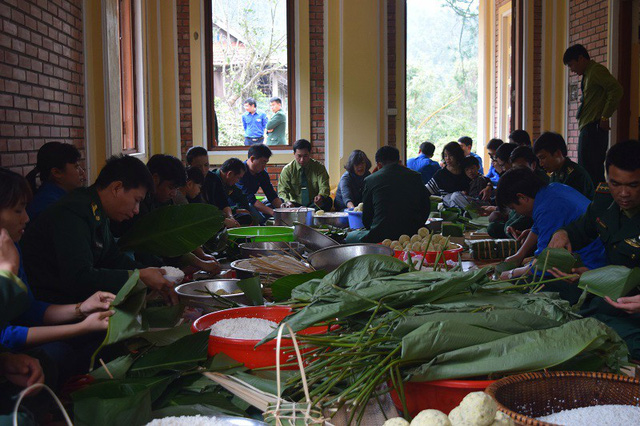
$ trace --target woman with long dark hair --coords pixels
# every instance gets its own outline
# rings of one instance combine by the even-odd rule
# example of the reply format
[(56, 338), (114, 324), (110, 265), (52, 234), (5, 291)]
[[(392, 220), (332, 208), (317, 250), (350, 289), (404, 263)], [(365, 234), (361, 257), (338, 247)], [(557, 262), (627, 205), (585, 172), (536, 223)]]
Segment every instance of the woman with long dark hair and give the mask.
[[(51, 304), (36, 300), (29, 288), (27, 278), (21, 260), (18, 275), (27, 288), (29, 303), (27, 310), (5, 327), (0, 329), (0, 345), (11, 350), (20, 350), (38, 346), (57, 366), (62, 380), (73, 374), (79, 373), (78, 368), (88, 368), (88, 363), (82, 366), (74, 361), (80, 361), (78, 350), (60, 341), (107, 329), (108, 319), (114, 312), (108, 310), (115, 297), (113, 293), (98, 291), (81, 303), (64, 305)], [(14, 172), (0, 167), (0, 229), (6, 229), (20, 254), (18, 243), (22, 237), (29, 218), (25, 208), (31, 196), (31, 191), (25, 178)]]
[[(67, 193), (83, 185), (85, 178), (85, 173), (79, 162), (81, 154), (73, 145), (59, 142), (48, 142), (38, 150), (36, 167), (26, 176), (34, 196), (27, 209), (30, 219), (34, 220), (45, 208), (59, 200)], [(39, 177), (40, 186), (36, 185)]]
[(364, 179), (370, 175), (371, 162), (363, 151), (359, 150), (354, 150), (350, 155), (347, 163), (344, 167), (345, 171), (341, 178), (337, 189), (335, 201), (335, 207), (337, 211), (355, 207), (362, 202), (363, 191), (364, 187)]
[(443, 160), (446, 166), (436, 172), (426, 186), (431, 195), (442, 196), (444, 205), (448, 207), (457, 206), (454, 194), (456, 193), (469, 192), (470, 179), (466, 175), (462, 166), (462, 163), (465, 157), (464, 152), (457, 142), (451, 142), (446, 144), (442, 152)]

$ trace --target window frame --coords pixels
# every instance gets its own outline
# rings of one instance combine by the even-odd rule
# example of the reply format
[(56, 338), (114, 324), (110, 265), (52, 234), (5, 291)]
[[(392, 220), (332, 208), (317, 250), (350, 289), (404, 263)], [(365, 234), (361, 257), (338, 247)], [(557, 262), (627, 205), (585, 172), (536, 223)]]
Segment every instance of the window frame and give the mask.
[[(204, 145), (209, 152), (232, 151), (244, 150), (248, 147), (243, 145), (227, 146), (218, 146), (215, 137), (217, 123), (214, 119), (214, 114), (213, 61), (213, 39), (212, 0), (205, 0), (203, 5), (204, 19), (204, 29), (205, 91), (205, 113), (206, 131)], [(295, 29), (295, 0), (286, 0), (287, 32), (287, 121), (288, 140), (286, 145), (268, 145), (272, 151), (288, 151), (292, 149), (296, 133), (296, 93), (295, 54), (296, 50)]]
[[(120, 58), (120, 82), (121, 104), (122, 149), (122, 153), (127, 154), (140, 153), (138, 135), (138, 116), (137, 87), (138, 85), (136, 67), (136, 15), (135, 11), (136, 5), (136, 0), (118, 0), (118, 11)], [(132, 137), (132, 146), (127, 145), (126, 131), (128, 127), (131, 129)], [(128, 108), (124, 108), (130, 103), (130, 116), (131, 124), (127, 127), (125, 112)], [(128, 15), (125, 19), (122, 6), (126, 3), (129, 9)], [(126, 68), (124, 58), (126, 53), (130, 58), (130, 62)], [(130, 83), (128, 86), (125, 82), (125, 74), (129, 77)], [(123, 26), (127, 18), (129, 26)]]

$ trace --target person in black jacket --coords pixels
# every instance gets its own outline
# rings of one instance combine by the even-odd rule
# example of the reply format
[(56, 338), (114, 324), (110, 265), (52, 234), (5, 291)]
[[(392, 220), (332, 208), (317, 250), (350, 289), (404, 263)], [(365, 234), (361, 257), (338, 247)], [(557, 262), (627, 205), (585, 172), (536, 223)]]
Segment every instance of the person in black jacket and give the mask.
[(371, 162), (365, 153), (360, 150), (354, 150), (350, 155), (347, 163), (344, 168), (346, 170), (341, 178), (337, 189), (335, 201), (335, 207), (337, 211), (348, 209), (352, 209), (359, 205), (362, 201), (364, 186), (364, 179), (370, 175)]

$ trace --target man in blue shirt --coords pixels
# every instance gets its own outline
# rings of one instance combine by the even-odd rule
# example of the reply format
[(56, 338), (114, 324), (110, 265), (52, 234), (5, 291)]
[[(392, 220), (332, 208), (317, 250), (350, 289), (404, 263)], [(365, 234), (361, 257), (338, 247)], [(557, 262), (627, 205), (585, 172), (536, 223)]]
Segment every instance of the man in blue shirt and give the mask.
[(252, 98), (247, 98), (244, 103), (244, 107), (247, 112), (241, 116), (245, 133), (245, 146), (250, 146), (256, 144), (262, 144), (264, 141), (264, 136), (266, 127), (268, 120), (266, 114), (257, 110), (256, 101)]
[(494, 165), (496, 153), (497, 149), (504, 143), (501, 139), (494, 138), (489, 141), (486, 146), (487, 151), (491, 159), (491, 164), (488, 172), (486, 177), (490, 179), (494, 185), (497, 185), (500, 176), (496, 170)]
[[(269, 175), (265, 169), (272, 154), (271, 150), (266, 145), (258, 144), (250, 147), (248, 151), (248, 158), (245, 162), (246, 171), (240, 180), (237, 185), (245, 195), (249, 205), (249, 210), (252, 216), (262, 224), (270, 217), (274, 215), (273, 208), (280, 208), (282, 203), (271, 183)], [(261, 188), (267, 199), (268, 203), (257, 200), (255, 194)]]
[(421, 143), (420, 148), (420, 153), (417, 157), (408, 159), (407, 162), (407, 167), (421, 174), (423, 183), (426, 185), (433, 176), (436, 171), (440, 169), (440, 165), (431, 159), (435, 150), (435, 145), (429, 141)]
[[(501, 208), (507, 207), (524, 216), (533, 217), (533, 225), (526, 241), (511, 260), (521, 263), (524, 258), (530, 255), (535, 245), (534, 255), (539, 255), (547, 246), (551, 238), (556, 231), (574, 221), (586, 212), (591, 201), (576, 190), (566, 185), (558, 183), (547, 184), (528, 168), (513, 168), (502, 175), (498, 185), (496, 201)], [(604, 246), (599, 238), (577, 251), (583, 263), (589, 270), (599, 268), (607, 264)], [(562, 297), (573, 303), (577, 302), (581, 292), (576, 287), (566, 283), (562, 283), (556, 286), (549, 285), (544, 288), (549, 291), (558, 291)], [(507, 277), (512, 278), (523, 274), (529, 266), (513, 270)]]
[(480, 168), (479, 173), (484, 174), (482, 158), (474, 152), (471, 152), (473, 141), (469, 136), (464, 136), (460, 138), (459, 137), (458, 142), (464, 153), (465, 157), (472, 156), (479, 160)]

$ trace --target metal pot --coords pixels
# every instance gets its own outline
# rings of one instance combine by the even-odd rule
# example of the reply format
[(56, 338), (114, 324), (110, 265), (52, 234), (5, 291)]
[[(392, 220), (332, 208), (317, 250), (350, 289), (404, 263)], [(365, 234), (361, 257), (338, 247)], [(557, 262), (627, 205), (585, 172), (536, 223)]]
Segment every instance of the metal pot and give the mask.
[(294, 235), (297, 241), (301, 242), (303, 244), (311, 251), (316, 251), (325, 248), (339, 245), (339, 243), (333, 239), (319, 232), (308, 226), (301, 224), (296, 224), (294, 228)]
[(181, 303), (185, 305), (203, 309), (204, 312), (211, 312), (221, 307), (225, 308), (229, 307), (218, 303), (209, 295), (200, 291), (205, 289), (213, 293), (219, 290), (224, 290), (230, 294), (220, 296), (231, 301), (243, 304), (251, 304), (249, 299), (245, 297), (244, 292), (240, 293), (232, 293), (235, 291), (240, 290), (237, 284), (240, 279), (215, 279), (211, 280), (196, 281), (183, 284), (175, 288), (177, 294)]
[(349, 224), (348, 213), (344, 212), (328, 212), (322, 215), (313, 215), (313, 225), (319, 227), (325, 225), (329, 225), (334, 227), (343, 228), (349, 228)]
[(242, 258), (250, 258), (256, 256), (265, 256), (275, 254), (289, 254), (295, 257), (297, 257), (294, 251), (300, 255), (304, 252), (304, 245), (298, 242), (255, 242), (251, 243), (244, 243), (239, 245)]
[(378, 244), (360, 243), (358, 244), (349, 244), (326, 248), (315, 252), (308, 256), (308, 262), (316, 269), (321, 269), (329, 272), (335, 270), (343, 263), (350, 259), (361, 255), (370, 254), (379, 254), (393, 256), (395, 251), (389, 247)]
[(280, 208), (274, 209), (275, 226), (293, 226), (297, 222), (309, 225), (313, 225), (313, 214), (315, 210), (313, 208), (303, 207), (296, 208)]

